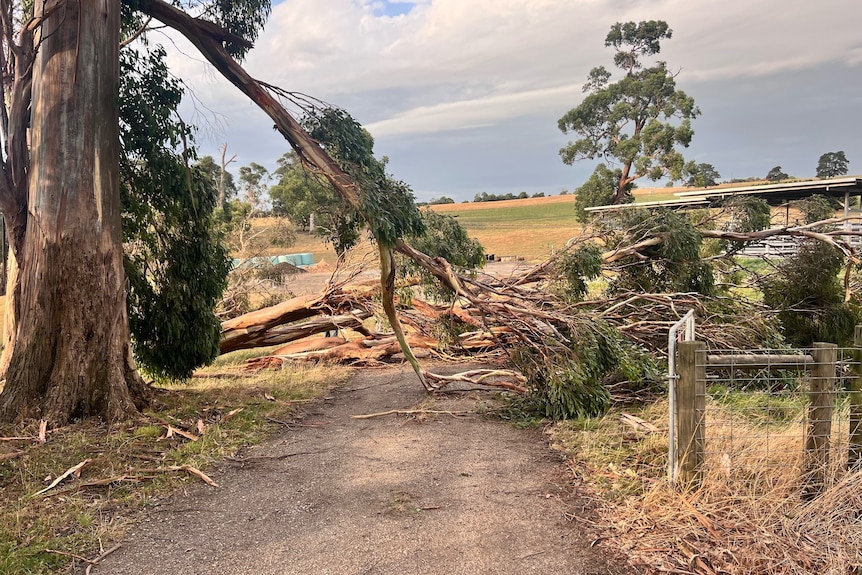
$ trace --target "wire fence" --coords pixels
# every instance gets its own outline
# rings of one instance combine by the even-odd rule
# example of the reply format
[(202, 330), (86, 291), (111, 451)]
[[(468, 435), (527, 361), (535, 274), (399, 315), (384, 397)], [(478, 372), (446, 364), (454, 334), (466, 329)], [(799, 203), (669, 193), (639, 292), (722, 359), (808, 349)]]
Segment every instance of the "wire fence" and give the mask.
[(770, 489), (777, 481), (795, 477), (803, 491), (817, 491), (841, 477), (845, 471), (862, 465), (862, 392), (859, 385), (862, 374), (859, 348), (839, 348), (830, 344), (817, 344), (810, 350), (711, 350), (708, 354), (701, 342), (680, 343), (680, 376), (676, 384), (675, 405), (670, 406), (677, 425), (671, 426), (672, 462), (671, 481), (699, 482), (705, 479), (735, 482)]
[[(752, 356), (751, 352), (725, 350), (721, 355), (730, 358), (732, 365), (708, 368), (705, 384), (707, 412), (705, 418), (707, 440), (704, 452), (704, 464), (709, 468), (721, 470), (726, 476), (743, 475), (770, 469), (791, 467), (802, 470), (804, 463), (806, 432), (809, 423), (818, 424), (825, 421), (809, 421), (809, 413), (813, 394), (819, 403), (833, 403), (829, 440), (833, 463), (840, 465), (841, 457), (837, 455), (848, 450), (850, 426), (849, 392), (850, 370), (860, 364), (853, 359), (853, 349), (836, 349), (839, 360), (836, 364), (836, 380), (832, 390), (811, 391), (815, 364), (772, 368), (768, 366), (754, 371), (736, 368), (731, 360), (738, 356)], [(776, 350), (757, 350), (767, 358), (787, 352)], [(810, 356), (810, 350), (801, 350), (800, 356)]]

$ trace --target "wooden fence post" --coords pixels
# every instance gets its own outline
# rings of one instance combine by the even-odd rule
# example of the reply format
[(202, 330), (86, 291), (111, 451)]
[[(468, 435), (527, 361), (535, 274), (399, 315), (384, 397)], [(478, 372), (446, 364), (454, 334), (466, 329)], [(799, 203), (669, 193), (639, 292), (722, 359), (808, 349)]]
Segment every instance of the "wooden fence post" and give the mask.
[(678, 347), (678, 378), (676, 394), (677, 445), (675, 466), (680, 483), (687, 486), (699, 483), (702, 479), (705, 442), (705, 411), (706, 351), (704, 342), (681, 342)]
[(857, 325), (855, 329), (855, 336), (854, 341), (855, 349), (853, 355), (853, 375), (850, 381), (850, 392), (849, 396), (850, 410), (849, 418), (850, 424), (850, 431), (848, 455), (848, 468), (852, 471), (862, 468), (862, 325)]
[(813, 363), (810, 381), (808, 419), (806, 427), (806, 435), (804, 465), (806, 485), (804, 495), (809, 498), (822, 489), (826, 483), (829, 458), (829, 445), (831, 432), (835, 390), (834, 391), (837, 356), (837, 345), (828, 343), (814, 343), (812, 351)]

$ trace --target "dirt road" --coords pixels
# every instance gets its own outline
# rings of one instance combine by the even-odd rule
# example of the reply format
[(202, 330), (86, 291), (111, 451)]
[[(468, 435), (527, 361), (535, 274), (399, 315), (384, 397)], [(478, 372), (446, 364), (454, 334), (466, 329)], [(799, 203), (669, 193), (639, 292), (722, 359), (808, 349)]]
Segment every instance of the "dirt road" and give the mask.
[(271, 575), (520, 574), (620, 574), (633, 572), (621, 559), (609, 557), (591, 546), (587, 520), (579, 518), (583, 508), (559, 454), (549, 449), (539, 430), (522, 430), (480, 414), (407, 416), (392, 415), (360, 420), (350, 416), (391, 410), (420, 408), (458, 412), (481, 412), (489, 395), (473, 393), (429, 400), (406, 367), (367, 369), (309, 409), (301, 421), (267, 444), (237, 455), (243, 460), (224, 465), (212, 475), (221, 487), (200, 485), (155, 505), (128, 535), (121, 548), (91, 570), (95, 574)]

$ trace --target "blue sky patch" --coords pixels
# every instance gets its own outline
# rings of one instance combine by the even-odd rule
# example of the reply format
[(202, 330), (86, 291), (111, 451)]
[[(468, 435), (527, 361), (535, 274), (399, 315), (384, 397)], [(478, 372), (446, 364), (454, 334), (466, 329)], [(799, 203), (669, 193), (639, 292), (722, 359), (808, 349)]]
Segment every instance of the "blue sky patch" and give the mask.
[(414, 3), (410, 2), (396, 2), (384, 1), (379, 3), (381, 6), (375, 6), (375, 14), (392, 17), (406, 14), (410, 12), (414, 6)]

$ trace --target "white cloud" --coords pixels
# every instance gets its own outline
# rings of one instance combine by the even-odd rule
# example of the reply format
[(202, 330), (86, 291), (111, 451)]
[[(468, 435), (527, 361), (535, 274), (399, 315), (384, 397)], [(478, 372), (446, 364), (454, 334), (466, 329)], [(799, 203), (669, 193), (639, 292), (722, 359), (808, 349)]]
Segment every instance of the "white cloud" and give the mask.
[(473, 100), (464, 100), (414, 108), (387, 119), (367, 125), (367, 129), (376, 136), (381, 137), (460, 130), (465, 130), (499, 124), (516, 116), (557, 108), (561, 100), (572, 100), (580, 91), (580, 85), (569, 85), (559, 87), (490, 96)]
[[(850, 67), (862, 64), (862, 42), (857, 31), (862, 9), (859, 0), (595, 0), (393, 0), (388, 2), (413, 4), (408, 13), (386, 17), (380, 0), (286, 0), (274, 7), (272, 17), (245, 65), (254, 76), (286, 89), (307, 93), (346, 108), (380, 139), (501, 125), (514, 118), (529, 116), (542, 109), (557, 118), (580, 101), (578, 85), (595, 65), (612, 66), (612, 51), (602, 44), (610, 25), (620, 20), (666, 19), (673, 29), (673, 38), (663, 44), (662, 56), (673, 70), (679, 69), (678, 85), (691, 94), (732, 89), (742, 83), (750, 86), (780, 74), (805, 72), (839, 63)], [(214, 75), (207, 65), (172, 51), (171, 65), (178, 75), (190, 81), (206, 106), (225, 115), (226, 123), (258, 124), (268, 132), (271, 122), (255, 110), (236, 89)], [(194, 47), (182, 48), (193, 55)]]

